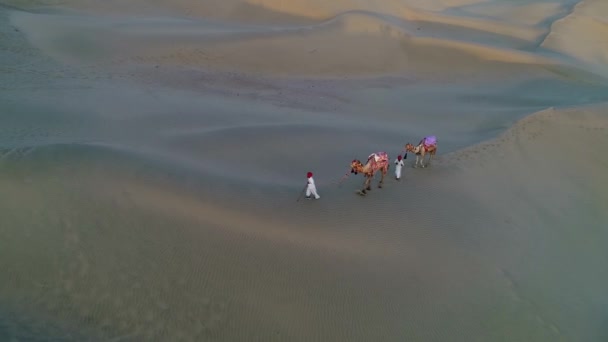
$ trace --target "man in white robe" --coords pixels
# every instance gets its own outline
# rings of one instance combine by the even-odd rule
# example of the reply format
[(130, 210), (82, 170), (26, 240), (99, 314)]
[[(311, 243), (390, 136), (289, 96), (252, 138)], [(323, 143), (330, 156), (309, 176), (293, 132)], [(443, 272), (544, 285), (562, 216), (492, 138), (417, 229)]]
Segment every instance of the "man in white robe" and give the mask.
[(309, 199), (311, 198), (311, 194), (316, 199), (320, 199), (320, 197), (317, 192), (315, 184), (313, 177), (313, 173), (308, 171), (307, 176), (307, 183), (306, 194), (306, 198)]
[(396, 166), (395, 171), (395, 176), (396, 180), (400, 180), (401, 176), (402, 167), (404, 166), (404, 163), (401, 155), (398, 155), (397, 159), (395, 161)]

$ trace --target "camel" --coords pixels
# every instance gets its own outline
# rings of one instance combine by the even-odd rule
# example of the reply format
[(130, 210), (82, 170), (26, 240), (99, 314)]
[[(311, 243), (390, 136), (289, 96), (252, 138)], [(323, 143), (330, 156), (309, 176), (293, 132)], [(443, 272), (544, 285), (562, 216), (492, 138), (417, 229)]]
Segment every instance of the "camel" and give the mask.
[[(417, 168), (420, 160), (420, 164), (423, 168), (429, 166), (432, 158), (436, 154), (437, 148), (437, 141), (435, 136), (427, 136), (421, 140), (417, 146), (412, 145), (410, 142), (405, 145), (405, 151), (414, 153), (416, 156), (416, 161), (413, 167)], [(424, 159), (427, 152), (429, 156), (428, 161), (426, 164), (424, 164)]]
[(363, 196), (367, 194), (366, 190), (367, 191), (371, 191), (371, 181), (377, 171), (381, 172), (382, 177), (378, 185), (378, 188), (382, 188), (383, 183), (385, 175), (387, 174), (390, 163), (389, 155), (385, 152), (377, 152), (371, 154), (368, 158), (367, 162), (364, 166), (360, 160), (356, 159), (351, 162), (351, 173), (357, 174), (359, 173), (363, 173), (366, 179), (362, 190), (358, 191), (359, 194)]

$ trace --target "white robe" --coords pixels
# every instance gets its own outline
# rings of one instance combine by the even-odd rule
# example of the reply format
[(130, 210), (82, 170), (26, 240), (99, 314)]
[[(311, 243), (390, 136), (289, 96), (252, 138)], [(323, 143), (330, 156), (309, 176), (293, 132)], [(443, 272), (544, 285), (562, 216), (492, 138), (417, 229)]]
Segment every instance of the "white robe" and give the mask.
[(316, 198), (314, 199), (319, 199), (320, 197), (317, 193), (317, 192), (314, 180), (311, 176), (310, 178), (307, 178), (308, 182), (307, 180), (308, 184), (306, 190), (306, 196), (307, 198), (311, 196), (311, 194)]
[(401, 174), (402, 168), (404, 165), (403, 159), (401, 160), (396, 159), (395, 162), (396, 166), (395, 171), (395, 176), (398, 180), (399, 179), (401, 178)]

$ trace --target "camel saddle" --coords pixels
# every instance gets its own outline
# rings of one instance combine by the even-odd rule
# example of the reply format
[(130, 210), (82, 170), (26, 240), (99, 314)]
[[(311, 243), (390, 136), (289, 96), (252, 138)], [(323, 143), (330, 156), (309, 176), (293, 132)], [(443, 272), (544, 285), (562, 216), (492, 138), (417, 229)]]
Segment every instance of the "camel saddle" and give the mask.
[(419, 145), (423, 146), (426, 151), (432, 150), (432, 149), (436, 148), (437, 142), (437, 140), (435, 136), (427, 136), (420, 141)]
[(368, 159), (368, 163), (371, 163), (373, 169), (375, 169), (379, 166), (376, 165), (381, 162), (388, 162), (388, 156), (386, 152), (377, 152), (369, 155)]

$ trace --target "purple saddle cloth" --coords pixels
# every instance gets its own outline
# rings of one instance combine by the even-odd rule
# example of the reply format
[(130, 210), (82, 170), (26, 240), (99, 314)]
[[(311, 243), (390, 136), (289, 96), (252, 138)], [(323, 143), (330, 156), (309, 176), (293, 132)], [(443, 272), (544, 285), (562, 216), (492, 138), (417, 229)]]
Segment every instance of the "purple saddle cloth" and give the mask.
[(436, 145), (437, 141), (435, 136), (428, 136), (423, 139), (423, 144), (426, 146), (432, 146)]

